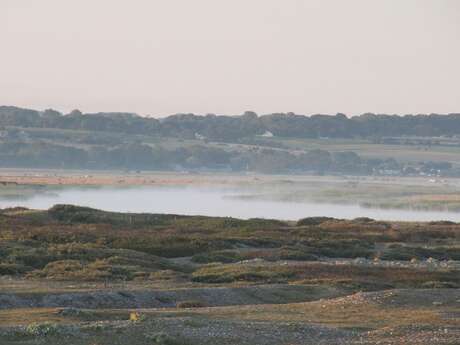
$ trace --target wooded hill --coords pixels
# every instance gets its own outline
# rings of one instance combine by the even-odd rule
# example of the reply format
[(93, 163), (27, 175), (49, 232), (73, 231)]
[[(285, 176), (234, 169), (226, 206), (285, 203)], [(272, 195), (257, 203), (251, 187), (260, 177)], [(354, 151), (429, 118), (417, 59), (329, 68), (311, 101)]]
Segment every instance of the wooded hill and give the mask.
[(159, 119), (148, 117), (143, 117), (133, 113), (106, 113), (84, 114), (77, 109), (66, 115), (54, 110), (39, 111), (9, 106), (0, 106), (0, 126), (7, 126), (90, 130), (153, 135), (165, 137), (194, 138), (198, 135), (211, 140), (231, 141), (250, 136), (263, 134), (269, 132), (276, 136), (288, 137), (311, 138), (329, 137), (334, 138), (376, 138), (388, 136), (452, 136), (460, 134), (460, 113), (452, 114), (408, 115), (404, 116), (368, 113), (358, 116), (348, 117), (344, 114), (328, 115), (314, 115), (308, 116), (291, 113), (277, 113), (260, 116), (253, 112), (246, 112), (240, 116), (219, 116), (212, 114), (203, 116), (192, 114), (178, 114)]

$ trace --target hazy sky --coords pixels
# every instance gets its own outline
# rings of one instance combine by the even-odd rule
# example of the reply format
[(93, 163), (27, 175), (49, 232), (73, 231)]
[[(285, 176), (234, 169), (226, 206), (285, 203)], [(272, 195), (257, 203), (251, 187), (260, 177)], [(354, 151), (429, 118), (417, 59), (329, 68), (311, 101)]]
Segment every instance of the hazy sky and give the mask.
[(301, 114), (345, 112), (350, 115), (368, 112), (405, 113), (460, 112), (460, 1), (454, 0), (128, 0), (0, 0), (0, 103), (42, 109), (51, 107), (63, 111), (78, 108), (85, 112), (102, 111), (131, 111), (158, 116), (181, 112), (238, 114), (248, 109), (263, 113), (294, 111)]

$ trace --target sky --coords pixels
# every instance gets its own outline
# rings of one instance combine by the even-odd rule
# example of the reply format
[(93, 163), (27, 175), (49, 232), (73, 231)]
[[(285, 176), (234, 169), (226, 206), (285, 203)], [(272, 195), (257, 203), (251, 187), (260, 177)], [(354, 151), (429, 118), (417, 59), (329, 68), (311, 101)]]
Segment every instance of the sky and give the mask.
[(0, 104), (39, 109), (52, 108), (64, 112), (77, 108), (84, 112), (125, 111), (158, 117), (176, 113), (217, 114), (240, 114), (249, 109), (261, 114), (279, 112), (294, 112), (300, 114), (334, 114), (339, 112), (354, 115), (368, 112), (397, 114), (436, 113), (460, 112), (460, 0), (163, 0), (0, 0)]

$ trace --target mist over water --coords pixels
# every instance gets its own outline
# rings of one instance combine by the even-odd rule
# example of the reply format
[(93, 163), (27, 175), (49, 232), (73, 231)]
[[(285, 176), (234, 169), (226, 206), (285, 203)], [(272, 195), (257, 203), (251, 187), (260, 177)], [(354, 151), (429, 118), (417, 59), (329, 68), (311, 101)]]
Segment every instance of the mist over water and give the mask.
[(445, 220), (460, 222), (460, 213), (436, 211), (424, 211), (385, 209), (367, 208), (354, 204), (341, 204), (310, 202), (296, 202), (265, 200), (257, 198), (238, 198), (245, 194), (244, 190), (236, 189), (185, 187), (178, 188), (152, 187), (131, 187), (129, 188), (113, 188), (63, 189), (51, 194), (38, 194), (25, 200), (0, 199), (0, 208), (20, 206), (36, 209), (46, 209), (56, 204), (71, 204), (91, 207), (108, 211), (129, 212), (163, 213), (191, 215), (222, 216), (228, 216), (247, 219), (254, 217), (293, 220), (313, 216), (328, 216), (337, 218), (352, 219), (358, 217), (367, 217), (382, 220), (422, 221)]

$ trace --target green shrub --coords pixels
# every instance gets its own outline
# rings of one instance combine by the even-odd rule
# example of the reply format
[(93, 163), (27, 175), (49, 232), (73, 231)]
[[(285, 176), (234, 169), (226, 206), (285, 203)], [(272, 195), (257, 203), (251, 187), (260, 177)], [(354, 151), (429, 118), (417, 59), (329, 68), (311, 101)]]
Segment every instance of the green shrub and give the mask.
[(283, 283), (287, 281), (287, 279), (295, 277), (296, 273), (296, 270), (286, 266), (282, 267), (247, 266), (236, 264), (234, 265), (228, 265), (223, 267), (219, 265), (212, 265), (201, 268), (193, 273), (192, 281), (204, 283), (218, 284), (219, 283), (228, 283), (240, 281), (250, 282), (273, 283)]
[(357, 223), (365, 224), (367, 223), (371, 223), (375, 221), (374, 219), (367, 217), (357, 217), (359, 218), (354, 218), (352, 221), (352, 222)]
[(197, 254), (192, 257), (192, 261), (198, 263), (211, 263), (215, 262), (228, 263), (233, 263), (243, 260), (242, 256), (237, 252), (233, 251), (213, 251), (215, 252), (203, 253)]
[(394, 260), (409, 261), (414, 258), (421, 260), (430, 258), (434, 258), (438, 260), (444, 260), (451, 259), (456, 260), (460, 259), (460, 250), (457, 248), (432, 248), (412, 247), (400, 245), (390, 245), (380, 258), (386, 260)]
[(298, 249), (284, 249), (284, 248), (280, 250), (279, 254), (279, 258), (282, 260), (290, 260), (309, 261), (314, 261), (319, 260), (317, 256), (306, 251), (305, 251)]
[(114, 280), (118, 279), (129, 280), (133, 279), (135, 275), (135, 267), (126, 266), (110, 265), (106, 260), (97, 260), (88, 264), (84, 264), (76, 260), (61, 260), (59, 261), (51, 262), (41, 270), (34, 271), (29, 274), (30, 277), (43, 277), (60, 280), (79, 280), (88, 281), (108, 279)]
[(336, 220), (335, 218), (327, 217), (306, 217), (308, 218), (304, 218), (297, 221), (297, 226), (314, 226), (319, 225), (327, 221), (332, 221)]
[(0, 275), (14, 275), (23, 274), (31, 270), (32, 268), (19, 264), (9, 263), (0, 263)]
[(429, 289), (433, 289), (452, 288), (459, 288), (460, 286), (460, 284), (453, 282), (432, 281), (431, 281), (428, 281), (423, 283), (419, 286), (422, 288)]
[(207, 306), (206, 303), (196, 300), (187, 300), (189, 301), (185, 301), (177, 302), (176, 305), (177, 308), (202, 308)]
[(47, 251), (45, 248), (29, 248), (31, 249), (26, 249), (22, 252), (18, 254), (10, 255), (16, 262), (19, 262), (26, 266), (29, 266), (35, 268), (42, 268), (48, 264), (48, 263), (57, 259), (56, 257), (49, 253)]
[(84, 266), (79, 262), (81, 261), (73, 260), (58, 260), (60, 261), (55, 261), (48, 264), (44, 267), (43, 271), (48, 274), (61, 274), (65, 272), (73, 272), (81, 270)]
[(145, 334), (145, 338), (152, 342), (153, 345), (185, 345), (188, 344), (181, 340), (174, 337), (170, 336), (165, 333), (161, 332), (157, 333), (149, 334)]
[(427, 224), (432, 225), (455, 225), (458, 224), (452, 221), (442, 220), (441, 220), (439, 221), (432, 221)]
[(98, 223), (104, 223), (114, 225), (126, 225), (135, 227), (149, 225), (168, 225), (173, 223), (176, 219), (185, 217), (187, 216), (171, 215), (144, 214), (142, 213), (127, 213), (109, 212), (91, 208), (72, 205), (58, 204), (48, 210), (48, 214), (53, 218), (61, 222), (70, 224), (77, 223), (85, 224)]
[(319, 256), (323, 256), (333, 258), (353, 258), (362, 257), (369, 258), (373, 256), (374, 250), (373, 245), (367, 241), (359, 240), (318, 240), (320, 241), (309, 242), (308, 245), (310, 253)]
[(49, 322), (46, 322), (42, 323), (34, 323), (30, 324), (26, 327), (25, 332), (28, 335), (38, 337), (42, 337), (50, 335), (57, 334), (58, 332), (58, 327), (55, 323)]
[(203, 239), (196, 239), (173, 235), (165, 239), (159, 239), (156, 237), (151, 238), (149, 237), (139, 238), (129, 237), (116, 239), (112, 244), (113, 247), (118, 248), (122, 248), (134, 250), (162, 257), (169, 258), (192, 256), (196, 254), (208, 251), (214, 248), (210, 248), (211, 242)]

